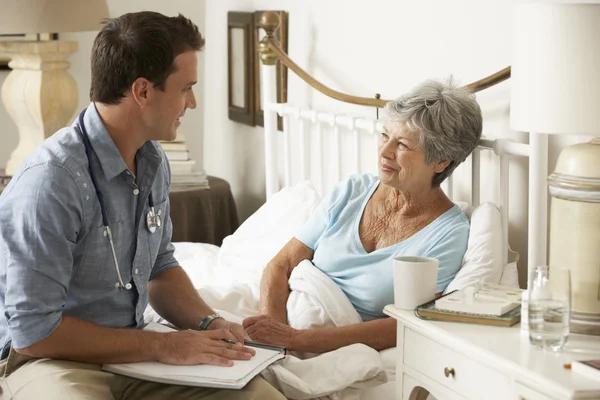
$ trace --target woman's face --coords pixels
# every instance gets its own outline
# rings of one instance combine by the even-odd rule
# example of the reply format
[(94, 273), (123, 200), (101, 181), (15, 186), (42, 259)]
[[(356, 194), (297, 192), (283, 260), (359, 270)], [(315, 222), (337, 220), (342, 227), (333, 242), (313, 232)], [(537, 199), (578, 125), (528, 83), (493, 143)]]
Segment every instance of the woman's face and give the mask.
[(435, 174), (443, 171), (449, 162), (446, 162), (428, 165), (425, 161), (425, 154), (419, 145), (419, 134), (408, 130), (405, 123), (386, 121), (379, 140), (379, 176), (380, 182), (401, 191), (411, 192), (415, 194), (431, 189), (432, 178)]

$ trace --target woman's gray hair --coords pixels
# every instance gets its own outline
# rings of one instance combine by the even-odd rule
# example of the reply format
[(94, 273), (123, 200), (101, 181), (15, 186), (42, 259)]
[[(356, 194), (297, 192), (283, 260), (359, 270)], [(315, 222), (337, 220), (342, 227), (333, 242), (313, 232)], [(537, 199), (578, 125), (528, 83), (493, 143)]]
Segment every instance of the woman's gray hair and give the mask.
[(458, 165), (466, 159), (479, 143), (482, 132), (482, 117), (481, 110), (472, 92), (468, 89), (454, 85), (451, 78), (446, 82), (431, 80), (424, 82), (405, 95), (387, 103), (385, 108), (391, 121), (405, 123), (409, 130), (420, 135), (419, 144), (424, 151), (427, 164), (450, 161), (447, 168), (433, 177), (432, 186), (437, 187), (451, 174)]

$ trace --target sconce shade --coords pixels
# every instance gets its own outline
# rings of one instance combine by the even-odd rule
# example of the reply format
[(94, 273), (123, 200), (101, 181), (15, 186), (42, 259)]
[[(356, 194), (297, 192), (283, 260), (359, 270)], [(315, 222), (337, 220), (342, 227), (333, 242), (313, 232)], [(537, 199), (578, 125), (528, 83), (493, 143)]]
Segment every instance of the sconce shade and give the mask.
[(101, 29), (102, 19), (110, 17), (106, 0), (2, 0), (0, 8), (0, 34), (60, 33), (65, 32), (97, 31)]
[(600, 131), (600, 4), (531, 3), (514, 5), (513, 25), (510, 126), (515, 130), (535, 133), (597, 135)]

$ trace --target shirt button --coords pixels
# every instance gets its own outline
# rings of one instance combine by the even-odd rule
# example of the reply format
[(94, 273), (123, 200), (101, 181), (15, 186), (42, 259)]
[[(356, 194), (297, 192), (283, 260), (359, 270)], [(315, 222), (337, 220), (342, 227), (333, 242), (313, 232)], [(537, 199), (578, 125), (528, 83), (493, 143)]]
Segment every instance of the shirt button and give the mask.
[(134, 270), (134, 274), (136, 274), (137, 275), (139, 271), (137, 268)]
[(133, 190), (133, 194), (137, 196), (139, 194), (139, 190), (137, 188)]

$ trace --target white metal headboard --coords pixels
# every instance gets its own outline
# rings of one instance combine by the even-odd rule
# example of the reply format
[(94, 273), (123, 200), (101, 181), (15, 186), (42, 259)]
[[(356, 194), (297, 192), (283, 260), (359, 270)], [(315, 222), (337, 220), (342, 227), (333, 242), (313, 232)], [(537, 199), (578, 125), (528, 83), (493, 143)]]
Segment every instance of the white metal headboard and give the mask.
[[(274, 66), (262, 64), (261, 69), (263, 89), (264, 111), (266, 194), (268, 198), (280, 189), (282, 179), (284, 187), (311, 177), (322, 195), (329, 189), (325, 182), (325, 175), (333, 175), (335, 182), (342, 180), (350, 173), (358, 173), (365, 172), (362, 167), (363, 149), (361, 137), (365, 135), (378, 135), (383, 127), (379, 121), (362, 118), (353, 118), (345, 115), (276, 103), (276, 71)], [(483, 138), (471, 157), (471, 204), (475, 206), (480, 204), (481, 178), (481, 151), (492, 151), (499, 159), (499, 197), (496, 202), (502, 212), (503, 244), (503, 253), (507, 258), (508, 248), (509, 161), (512, 156), (529, 158), (529, 167), (528, 278), (532, 275), (533, 267), (546, 264), (547, 210), (547, 191), (546, 187), (547, 165), (547, 135), (531, 135), (529, 144), (515, 142), (511, 139), (495, 139)], [(353, 170), (344, 173), (342, 159), (343, 138), (342, 131), (350, 134), (352, 161)], [(448, 196), (453, 199), (453, 178), (451, 177), (445, 182), (444, 189)], [(323, 142), (326, 136), (333, 145), (327, 156), (329, 160), (326, 164)], [(292, 133), (295, 122), (299, 144), (297, 153), (292, 145)], [(282, 135), (277, 129), (277, 115), (283, 116), (284, 130)], [(308, 143), (316, 143), (317, 153), (316, 157), (310, 153)], [(292, 159), (296, 157), (299, 168), (295, 179)], [(283, 162), (283, 174), (279, 173), (281, 164)]]

